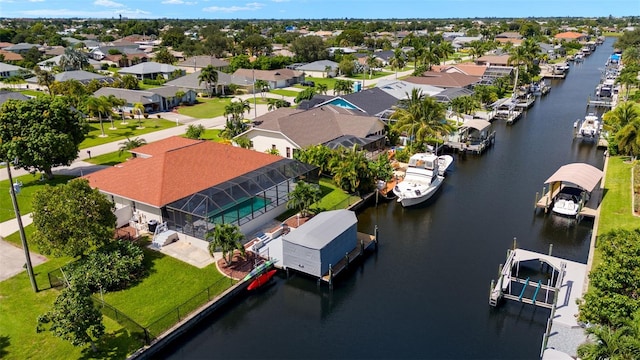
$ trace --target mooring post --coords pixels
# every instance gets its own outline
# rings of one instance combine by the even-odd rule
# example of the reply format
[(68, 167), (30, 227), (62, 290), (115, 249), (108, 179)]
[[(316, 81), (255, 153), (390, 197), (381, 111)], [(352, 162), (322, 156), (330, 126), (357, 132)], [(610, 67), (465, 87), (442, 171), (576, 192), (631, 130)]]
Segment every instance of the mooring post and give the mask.
[(332, 264), (329, 264), (329, 285), (332, 286), (333, 278), (333, 273)]
[(350, 267), (349, 266), (349, 255), (347, 251), (345, 254), (346, 268)]
[(534, 204), (534, 212), (537, 208), (538, 199), (539, 195), (539, 192), (536, 192)]
[(364, 253), (364, 240), (361, 239), (360, 242), (360, 251), (361, 249), (360, 254), (363, 255)]
[(551, 256), (552, 256), (553, 246), (553, 244), (549, 244), (549, 248), (548, 255)]
[(375, 249), (377, 252), (378, 246), (378, 237), (379, 233), (378, 226), (377, 223), (374, 228), (374, 243)]
[(517, 247), (517, 239), (515, 236), (513, 239), (513, 245), (512, 250), (515, 250)]

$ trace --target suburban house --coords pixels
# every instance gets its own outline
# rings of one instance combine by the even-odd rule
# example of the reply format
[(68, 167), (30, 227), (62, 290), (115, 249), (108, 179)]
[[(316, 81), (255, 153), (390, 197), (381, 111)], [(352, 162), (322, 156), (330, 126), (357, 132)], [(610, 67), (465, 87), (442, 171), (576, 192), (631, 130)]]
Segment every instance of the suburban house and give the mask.
[[(37, 63), (41, 70), (52, 71), (55, 66), (60, 66), (60, 62), (63, 56), (64, 55), (58, 55), (51, 58), (41, 61)], [(91, 58), (88, 58), (88, 64), (96, 70), (101, 70), (102, 63)]]
[(481, 78), (477, 76), (473, 76), (455, 72), (451, 73), (445, 72), (438, 72), (428, 71), (419, 76), (412, 76), (405, 79), (405, 81), (416, 84), (429, 85), (444, 88), (472, 88), (475, 84), (479, 82)]
[(424, 85), (412, 83), (401, 80), (392, 80), (380, 79), (377, 84), (376, 87), (381, 89), (394, 97), (399, 100), (410, 98), (413, 89), (418, 89), (423, 95), (428, 96), (433, 96), (443, 91), (444, 88), (428, 85)]
[(438, 102), (444, 103), (448, 103), (456, 98), (464, 96), (470, 96), (474, 95), (474, 91), (471, 89), (463, 87), (462, 88), (456, 87), (450, 87), (437, 94), (433, 96)]
[(302, 71), (288, 69), (266, 70), (242, 69), (238, 69), (232, 74), (237, 77), (243, 77), (247, 79), (247, 87), (255, 80), (262, 80), (267, 82), (270, 89), (275, 89), (287, 87), (303, 82), (305, 76)]
[(289, 108), (280, 108), (254, 119), (257, 125), (237, 136), (236, 138), (245, 137), (251, 141), (253, 149), (260, 152), (276, 149), (283, 157), (292, 158), (295, 151), (314, 145), (323, 144), (331, 148), (346, 147), (351, 147), (356, 144), (361, 148), (368, 151), (375, 151), (384, 147), (385, 141), (385, 124), (376, 117), (364, 116), (359, 112), (334, 106), (323, 106), (305, 110)]
[(30, 73), (29, 71), (21, 67), (5, 63), (0, 62), (0, 79), (4, 79), (16, 76), (28, 74)]
[(0, 51), (0, 57), (1, 55), (4, 59), (4, 61), (19, 61), (23, 60), (23, 59), (22, 55), (8, 51), (7, 51), (3, 49), (1, 50)]
[(486, 55), (479, 57), (475, 59), (475, 63), (478, 65), (491, 66), (489, 65), (506, 66), (510, 65), (508, 60), (510, 56), (510, 55), (506, 54), (504, 55)]
[(455, 49), (459, 49), (467, 47), (472, 42), (476, 41), (480, 41), (482, 40), (482, 36), (459, 36), (452, 40), (452, 45)]
[(37, 44), (23, 43), (20, 43), (12, 45), (3, 48), (3, 50), (9, 51), (11, 52), (21, 54), (19, 53), (24, 53), (35, 47), (38, 51), (39, 49), (40, 51), (41, 45)]
[(318, 105), (318, 106), (327, 105), (332, 105), (360, 112), (370, 116), (380, 117), (388, 110), (394, 107), (397, 103), (398, 99), (380, 88), (376, 87), (367, 89), (349, 94), (334, 97)]
[(100, 61), (109, 65), (119, 67), (127, 67), (139, 63), (148, 61), (149, 56), (136, 44), (124, 45), (112, 46), (102, 46), (95, 48), (90, 51), (89, 56), (96, 60)]
[(185, 71), (173, 65), (154, 62), (144, 62), (133, 66), (123, 68), (119, 70), (118, 74), (128, 74), (133, 75), (140, 80), (148, 79), (155, 80), (159, 77), (166, 79), (170, 79), (178, 70), (181, 74)]
[(432, 65), (432, 71), (436, 72), (457, 73), (461, 73), (466, 75), (482, 77), (487, 69), (487, 66), (474, 64), (475, 63), (459, 63), (461, 64), (449, 65)]
[(338, 69), (338, 63), (328, 60), (321, 60), (296, 67), (295, 70), (304, 72), (305, 76), (316, 77), (333, 77), (337, 75)]
[[(87, 84), (92, 81), (96, 80), (102, 83), (109, 84), (113, 83), (116, 80), (112, 77), (90, 72), (82, 70), (76, 70), (72, 71), (68, 71), (55, 74), (54, 78), (56, 82), (62, 82), (70, 80), (75, 80), (80, 82), (83, 84)], [(38, 80), (37, 76), (35, 76), (24, 80), (28, 83), (34, 84), (38, 84)]]
[[(385, 50), (387, 51), (377, 51), (372, 54), (375, 58), (383, 67), (389, 65), (391, 61), (395, 56), (395, 55), (394, 51), (390, 50)], [(406, 61), (406, 56), (405, 59)]]
[(555, 35), (554, 38), (561, 41), (575, 41), (579, 42), (588, 41), (589, 37), (587, 34), (586, 34), (570, 31), (566, 32), (562, 32)]
[[(248, 89), (246, 90), (252, 90), (253, 80), (228, 74), (220, 71), (216, 71), (218, 75), (218, 81), (214, 84), (212, 84), (214, 88), (213, 93), (216, 94), (225, 94), (229, 92), (228, 89), (231, 84)], [(182, 88), (191, 89), (199, 93), (205, 93), (208, 91), (206, 82), (202, 82), (199, 78), (202, 70), (198, 70), (198, 71), (190, 73), (165, 83), (165, 86), (177, 86)]]
[(1, 107), (3, 103), (10, 99), (26, 101), (30, 99), (30, 98), (26, 96), (19, 92), (12, 91), (0, 90), (0, 107)]
[[(133, 90), (117, 88), (105, 87), (98, 89), (93, 95), (97, 97), (114, 95), (117, 98), (124, 100), (126, 103), (120, 110), (124, 112), (132, 112), (136, 103), (143, 104), (146, 113), (167, 111), (183, 103), (194, 104), (197, 94), (194, 90), (181, 88), (176, 86), (164, 86), (146, 90)], [(181, 92), (183, 96), (178, 96)]]
[(91, 186), (105, 194), (115, 205), (119, 226), (131, 223), (140, 229), (145, 229), (150, 220), (166, 223), (169, 229), (178, 232), (181, 240), (191, 238), (204, 239), (207, 232), (212, 230), (216, 224), (226, 223), (238, 225), (244, 233), (253, 232), (285, 211), (289, 195), (298, 180), (303, 178), (308, 182), (317, 182), (317, 168), (295, 160), (205, 140), (194, 140), (175, 136), (134, 149), (137, 156), (119, 165), (107, 168), (85, 176)]
[(196, 72), (208, 66), (212, 66), (215, 70), (222, 71), (228, 68), (229, 64), (227, 61), (217, 58), (213, 56), (208, 56), (203, 55), (199, 56), (195, 56), (188, 58), (183, 61), (179, 62), (176, 66), (182, 69), (187, 73), (191, 73)]
[(549, 60), (553, 60), (559, 57), (564, 56), (566, 55), (566, 51), (562, 45), (555, 45), (541, 42), (537, 44), (540, 48), (542, 54), (547, 54)]

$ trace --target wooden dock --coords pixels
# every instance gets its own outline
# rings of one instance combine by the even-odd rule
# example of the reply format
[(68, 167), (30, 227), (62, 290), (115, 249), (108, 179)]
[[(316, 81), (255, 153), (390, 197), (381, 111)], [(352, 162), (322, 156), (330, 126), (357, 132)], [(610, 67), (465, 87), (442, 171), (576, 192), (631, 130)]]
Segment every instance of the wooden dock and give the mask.
[(332, 285), (334, 278), (343, 271), (347, 269), (351, 263), (361, 256), (372, 247), (377, 249), (377, 227), (375, 235), (358, 232), (357, 235), (358, 246), (357, 246), (341, 260), (338, 263), (330, 265), (328, 273), (324, 275), (319, 279)]

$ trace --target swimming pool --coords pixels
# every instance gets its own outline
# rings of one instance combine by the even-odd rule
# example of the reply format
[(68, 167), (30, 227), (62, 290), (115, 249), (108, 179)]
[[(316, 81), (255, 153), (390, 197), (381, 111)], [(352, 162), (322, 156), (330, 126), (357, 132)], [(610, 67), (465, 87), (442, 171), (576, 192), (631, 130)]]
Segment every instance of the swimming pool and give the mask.
[(227, 205), (227, 206), (212, 212), (208, 214), (209, 221), (216, 224), (225, 223), (231, 223), (236, 222), (240, 219), (250, 216), (257, 211), (264, 210), (265, 207), (271, 203), (271, 199), (256, 196), (252, 198), (247, 198), (236, 203)]

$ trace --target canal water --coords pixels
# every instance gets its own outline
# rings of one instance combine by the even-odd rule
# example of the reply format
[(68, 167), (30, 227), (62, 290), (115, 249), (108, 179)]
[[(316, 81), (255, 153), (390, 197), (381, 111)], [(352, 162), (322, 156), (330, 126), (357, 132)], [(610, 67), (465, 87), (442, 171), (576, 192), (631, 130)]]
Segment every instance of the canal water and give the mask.
[(541, 98), (518, 122), (509, 126), (500, 121), (493, 122), (497, 133), (495, 146), (481, 156), (457, 157), (441, 191), (427, 203), (417, 208), (403, 208), (394, 201), (366, 209), (359, 216), (359, 231), (372, 233), (376, 224), (380, 230), (380, 249), (338, 279), (332, 290), (303, 275), (282, 276), (270, 287), (237, 301), (179, 340), (161, 356), (169, 359), (202, 358), (243, 358), (252, 359), (319, 358), (528, 359), (537, 359), (549, 310), (505, 302), (495, 310), (488, 305), (489, 286), (515, 237), (520, 248), (546, 253), (553, 243), (553, 255), (586, 263), (593, 223), (589, 219), (581, 222), (534, 211), (535, 194), (542, 190), (543, 182), (562, 165), (574, 162), (585, 162), (603, 169), (603, 152), (594, 145), (573, 140), (573, 123), (586, 114), (587, 98), (598, 84), (606, 59), (612, 52), (613, 38), (608, 40), (583, 62), (573, 65), (566, 79), (553, 81), (550, 94)]

